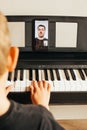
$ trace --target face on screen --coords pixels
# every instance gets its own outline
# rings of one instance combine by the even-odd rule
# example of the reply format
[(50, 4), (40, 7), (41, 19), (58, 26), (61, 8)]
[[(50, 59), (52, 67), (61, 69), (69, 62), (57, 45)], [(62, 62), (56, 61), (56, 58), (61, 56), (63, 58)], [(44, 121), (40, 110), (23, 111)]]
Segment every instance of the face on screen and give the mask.
[(44, 38), (45, 33), (46, 29), (44, 25), (40, 25), (37, 27), (38, 35), (39, 40), (40, 39)]

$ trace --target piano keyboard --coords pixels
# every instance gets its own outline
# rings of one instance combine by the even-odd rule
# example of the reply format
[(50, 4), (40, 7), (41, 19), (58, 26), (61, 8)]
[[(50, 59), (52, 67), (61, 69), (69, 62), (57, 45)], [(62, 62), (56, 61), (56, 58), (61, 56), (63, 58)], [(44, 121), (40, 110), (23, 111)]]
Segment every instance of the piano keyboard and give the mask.
[(41, 80), (45, 80), (49, 82), (51, 85), (51, 92), (76, 92), (87, 91), (87, 69), (73, 69), (69, 68), (71, 69), (28, 69), (24, 70), (22, 69), (16, 70), (11, 73), (9, 73), (7, 83), (6, 81), (6, 86), (9, 86), (7, 85), (12, 84), (13, 86), (11, 92), (27, 92), (29, 91), (29, 87), (30, 85), (32, 80), (37, 80), (37, 81)]

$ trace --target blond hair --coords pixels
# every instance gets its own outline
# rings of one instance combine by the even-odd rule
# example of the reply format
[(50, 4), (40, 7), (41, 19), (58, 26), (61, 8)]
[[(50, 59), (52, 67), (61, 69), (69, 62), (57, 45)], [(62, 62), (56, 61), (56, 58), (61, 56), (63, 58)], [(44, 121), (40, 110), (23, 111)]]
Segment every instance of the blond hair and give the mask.
[(6, 70), (7, 64), (7, 60), (10, 47), (10, 37), (9, 33), (8, 24), (6, 17), (4, 16), (2, 12), (0, 12), (0, 77), (3, 75)]

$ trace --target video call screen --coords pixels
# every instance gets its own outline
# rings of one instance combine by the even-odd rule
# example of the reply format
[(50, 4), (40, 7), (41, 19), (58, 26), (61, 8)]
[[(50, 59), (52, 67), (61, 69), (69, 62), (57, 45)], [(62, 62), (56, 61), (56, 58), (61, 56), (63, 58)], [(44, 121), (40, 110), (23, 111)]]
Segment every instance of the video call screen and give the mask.
[(48, 20), (35, 20), (34, 23), (34, 37), (33, 35), (34, 39), (33, 37), (33, 42), (32, 46), (33, 50), (45, 50), (46, 49), (47, 51), (48, 47)]

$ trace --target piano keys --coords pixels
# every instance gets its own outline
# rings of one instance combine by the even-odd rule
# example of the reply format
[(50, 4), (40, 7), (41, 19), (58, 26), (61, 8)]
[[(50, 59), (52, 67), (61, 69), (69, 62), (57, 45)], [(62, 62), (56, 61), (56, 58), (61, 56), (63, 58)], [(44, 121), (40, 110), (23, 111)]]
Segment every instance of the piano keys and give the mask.
[[(41, 80), (45, 80), (51, 84), (51, 98), (50, 102), (51, 104), (63, 103), (70, 103), (71, 101), (71, 99), (70, 100), (68, 99), (67, 101), (67, 97), (68, 98), (72, 98), (72, 103), (74, 100), (74, 103), (78, 101), (75, 98), (79, 96), (77, 96), (78, 93), (80, 98), (84, 98), (84, 93), (86, 96), (87, 90), (87, 78), (86, 71), (87, 69), (80, 69), (80, 72), (79, 69), (73, 69), (69, 68), (65, 69), (66, 68), (62, 69), (55, 68), (47, 69), (33, 69), (29, 68), (31, 69), (17, 69), (11, 73), (9, 73), (8, 78), (8, 82), (7, 80), (6, 86), (9, 86), (7, 85), (12, 84), (13, 86), (11, 91), (9, 95), (7, 96), (10, 97), (12, 99), (13, 99), (22, 103), (31, 103), (29, 88), (29, 87), (31, 84), (32, 80), (37, 80), (37, 81)], [(83, 76), (83, 77), (81, 76), (82, 74)], [(17, 96), (18, 94), (19, 98)], [(80, 102), (82, 101), (81, 99)], [(73, 97), (74, 94), (74, 98)], [(28, 100), (29, 98), (29, 102)], [(85, 99), (84, 101), (86, 101)]]
[(25, 92), (30, 90), (28, 89), (32, 81), (33, 80), (37, 80), (37, 81), (41, 80), (45, 80), (51, 84), (51, 91), (53, 92), (57, 91), (55, 92), (62, 92), (60, 91), (69, 92), (75, 91), (73, 92), (80, 91), (87, 91), (87, 76), (85, 72), (86, 69), (45, 69), (41, 70), (37, 69), (25, 69), (27, 70), (19, 69), (21, 70), (16, 70), (11, 73), (9, 73), (8, 78), (8, 83), (7, 81), (6, 86), (10, 84), (14, 85), (13, 86), (13, 90), (12, 88), (11, 92)]

